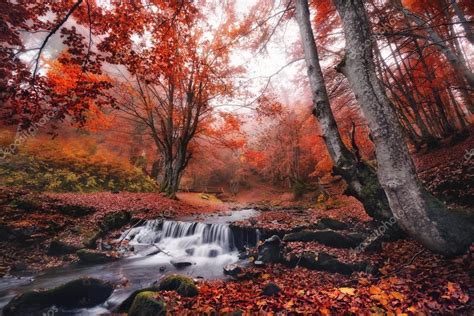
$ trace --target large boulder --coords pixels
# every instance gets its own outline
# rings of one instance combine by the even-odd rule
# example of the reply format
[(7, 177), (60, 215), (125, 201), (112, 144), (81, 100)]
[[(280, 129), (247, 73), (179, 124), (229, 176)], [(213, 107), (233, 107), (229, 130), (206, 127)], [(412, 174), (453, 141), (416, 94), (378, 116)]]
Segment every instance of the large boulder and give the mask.
[(191, 278), (181, 275), (169, 275), (160, 281), (159, 288), (160, 290), (171, 291), (175, 291), (182, 296), (189, 297), (193, 297), (198, 295), (199, 291), (193, 280)]
[(263, 244), (258, 247), (258, 261), (261, 261), (265, 263), (276, 263), (281, 261), (282, 244), (281, 240), (277, 235), (273, 235), (273, 236), (265, 240)]
[(48, 255), (53, 255), (53, 256), (69, 254), (77, 252), (80, 248), (66, 243), (60, 240), (55, 239), (50, 242), (50, 243), (48, 251)]
[(158, 292), (148, 291), (144, 291), (137, 294), (128, 312), (128, 316), (145, 316), (166, 315), (166, 306), (164, 302), (159, 298)]
[(19, 295), (13, 298), (3, 309), (3, 315), (7, 316), (12, 315), (41, 315), (43, 311), (53, 306), (60, 308), (71, 309), (93, 307), (106, 301), (113, 291), (113, 287), (110, 283), (100, 280), (92, 278), (82, 278), (67, 283), (58, 287), (49, 290), (35, 291), (30, 291)]
[(118, 258), (110, 255), (106, 253), (99, 252), (87, 250), (85, 249), (81, 249), (76, 252), (79, 258), (79, 263), (84, 264), (100, 264), (112, 262), (118, 259)]
[(327, 246), (338, 248), (353, 248), (358, 246), (364, 239), (361, 235), (353, 233), (342, 233), (336, 232), (332, 230), (320, 230), (316, 231), (308, 230), (302, 230), (302, 231), (286, 234), (282, 240), (290, 242), (296, 241), (300, 241), (304, 242), (313, 241), (318, 242)]

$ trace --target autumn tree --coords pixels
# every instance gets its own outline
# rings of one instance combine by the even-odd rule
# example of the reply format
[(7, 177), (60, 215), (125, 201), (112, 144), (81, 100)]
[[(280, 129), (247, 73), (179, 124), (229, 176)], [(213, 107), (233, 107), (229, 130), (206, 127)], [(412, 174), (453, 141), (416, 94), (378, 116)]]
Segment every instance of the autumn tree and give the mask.
[(308, 4), (308, 0), (296, 0), (296, 17), (299, 27), (307, 67), (307, 71), (312, 93), (313, 101), (313, 113), (316, 117), (322, 128), (323, 135), (331, 157), (334, 163), (334, 172), (341, 175), (347, 182), (349, 186), (349, 194), (353, 195), (361, 201), (369, 215), (381, 219), (388, 219), (392, 215), (384, 192), (378, 181), (375, 170), (363, 161), (357, 161), (349, 149), (345, 146), (340, 135), (331, 107), (326, 85), (321, 68), (319, 59), (317, 46), (315, 41), (311, 23)]
[[(155, 30), (146, 44), (142, 42), (143, 46), (136, 48), (131, 38), (119, 50), (113, 49), (113, 58), (117, 64), (126, 65), (128, 73), (113, 91), (120, 111), (134, 119), (143, 122), (147, 128), (161, 158), (162, 170), (158, 175), (161, 191), (174, 198), (183, 174), (192, 156), (189, 147), (193, 139), (204, 131), (206, 122), (210, 120), (213, 112), (211, 100), (228, 95), (232, 92), (231, 77), (239, 70), (229, 65), (229, 49), (228, 42), (232, 40), (232, 14), (229, 14), (227, 21), (216, 28), (197, 21), (200, 14), (195, 8), (189, 7), (188, 11), (193, 10), (191, 15), (181, 10), (168, 18), (174, 21), (162, 32), (157, 31), (162, 22), (150, 19), (148, 28)], [(141, 39), (145, 41), (145, 34), (141, 34)]]
[(341, 18), (345, 35), (346, 47), (346, 54), (338, 68), (347, 78), (365, 116), (369, 124), (376, 149), (376, 153), (378, 165), (378, 176), (387, 196), (392, 210), (397, 222), (405, 231), (418, 240), (429, 249), (447, 255), (461, 254), (473, 242), (474, 234), (472, 223), (466, 218), (456, 212), (448, 211), (444, 205), (425, 190), (420, 184), (411, 158), (405, 143), (404, 137), (391, 102), (388, 98), (382, 84), (376, 74), (372, 45), (372, 34), (364, 3), (359, 0), (344, 1), (340, 0), (335, 0), (334, 3)]

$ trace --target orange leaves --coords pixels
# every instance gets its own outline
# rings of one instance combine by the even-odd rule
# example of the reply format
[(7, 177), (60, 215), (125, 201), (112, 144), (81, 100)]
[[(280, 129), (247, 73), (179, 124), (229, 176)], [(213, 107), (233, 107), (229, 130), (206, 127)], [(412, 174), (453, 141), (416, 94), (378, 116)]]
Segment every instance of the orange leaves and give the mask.
[(83, 71), (82, 66), (71, 62), (67, 63), (63, 62), (70, 60), (71, 56), (64, 51), (56, 60), (49, 62), (50, 68), (47, 75), (50, 83), (57, 94), (64, 94), (71, 93), (71, 91), (78, 87), (78, 84), (86, 82), (89, 83), (110, 82), (110, 79), (104, 75), (98, 75)]
[(463, 291), (459, 285), (459, 284), (451, 282), (447, 282), (446, 290), (442, 297), (449, 300), (453, 300), (465, 304), (469, 301), (469, 295)]
[(352, 296), (354, 296), (356, 292), (356, 289), (352, 288), (343, 287), (338, 289), (341, 293), (346, 294)]

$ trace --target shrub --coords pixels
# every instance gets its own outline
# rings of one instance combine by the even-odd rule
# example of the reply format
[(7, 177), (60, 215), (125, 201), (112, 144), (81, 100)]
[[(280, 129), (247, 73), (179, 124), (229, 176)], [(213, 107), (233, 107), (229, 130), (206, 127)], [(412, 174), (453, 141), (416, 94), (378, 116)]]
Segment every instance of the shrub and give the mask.
[(4, 160), (0, 161), (0, 178), (6, 186), (19, 186), (33, 190), (57, 192), (86, 192), (109, 191), (152, 192), (158, 190), (155, 182), (140, 170), (110, 151), (98, 149), (96, 144), (84, 140), (68, 141), (63, 141), (34, 139), (29, 141), (27, 145), (20, 147), (16, 155)]

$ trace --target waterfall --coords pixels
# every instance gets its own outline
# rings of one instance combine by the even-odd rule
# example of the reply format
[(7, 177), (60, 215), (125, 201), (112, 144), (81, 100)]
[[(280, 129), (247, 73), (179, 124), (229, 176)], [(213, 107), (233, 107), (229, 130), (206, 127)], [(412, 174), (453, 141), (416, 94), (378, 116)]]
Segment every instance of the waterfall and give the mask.
[(194, 222), (170, 221), (151, 220), (146, 222), (143, 226), (133, 228), (123, 234), (123, 238), (129, 241), (129, 245), (156, 245), (162, 250), (176, 253), (184, 251), (190, 256), (213, 257), (228, 253), (236, 250), (233, 233), (228, 224), (214, 224)]

